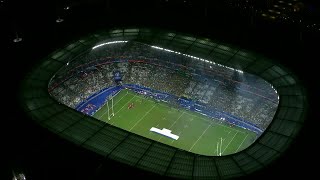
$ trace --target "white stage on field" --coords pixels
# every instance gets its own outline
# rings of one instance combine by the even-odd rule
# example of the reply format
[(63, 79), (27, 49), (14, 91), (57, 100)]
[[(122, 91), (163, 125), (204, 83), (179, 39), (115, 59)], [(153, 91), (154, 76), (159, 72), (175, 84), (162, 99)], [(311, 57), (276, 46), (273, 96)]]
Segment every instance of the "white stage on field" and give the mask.
[(176, 140), (180, 137), (179, 136), (171, 133), (171, 130), (164, 128), (162, 130), (154, 127), (153, 126), (150, 130), (150, 131), (155, 132), (157, 133), (173, 139)]

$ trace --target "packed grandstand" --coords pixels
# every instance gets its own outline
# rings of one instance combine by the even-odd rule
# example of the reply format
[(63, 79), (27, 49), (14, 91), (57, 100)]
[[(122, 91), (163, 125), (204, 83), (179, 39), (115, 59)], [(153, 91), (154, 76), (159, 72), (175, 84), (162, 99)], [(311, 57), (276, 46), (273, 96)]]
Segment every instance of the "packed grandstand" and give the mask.
[[(107, 43), (84, 52), (77, 57), (71, 60), (62, 68), (56, 73), (49, 83), (48, 89), (50, 94), (59, 102), (75, 109), (82, 103), (94, 94), (108, 87), (112, 87), (124, 85), (135, 85), (155, 90), (172, 95), (173, 97), (189, 99), (202, 105), (208, 110), (214, 109), (219, 111), (228, 113), (244, 121), (255, 125), (262, 130), (266, 129), (272, 120), (276, 112), (279, 101), (278, 95), (274, 88), (267, 82), (257, 76), (220, 65), (216, 63), (201, 61), (197, 58), (180, 53), (162, 50), (154, 46), (134, 41), (125, 42)], [(121, 80), (116, 82), (114, 72), (119, 72)]]

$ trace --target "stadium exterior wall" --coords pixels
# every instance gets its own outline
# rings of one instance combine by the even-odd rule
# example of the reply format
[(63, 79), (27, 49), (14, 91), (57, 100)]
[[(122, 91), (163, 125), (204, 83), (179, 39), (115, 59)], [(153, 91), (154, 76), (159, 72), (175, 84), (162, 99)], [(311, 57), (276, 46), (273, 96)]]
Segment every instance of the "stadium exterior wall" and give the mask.
[[(305, 92), (298, 79), (291, 72), (274, 61), (248, 51), (206, 39), (183, 34), (176, 32), (151, 29), (113, 29), (92, 34), (78, 41), (72, 42), (67, 46), (56, 51), (47, 57), (26, 76), (21, 88), (20, 98), (26, 114), (42, 126), (62, 137), (80, 146), (91, 150), (105, 157), (142, 169), (166, 176), (181, 178), (215, 178), (224, 179), (244, 176), (263, 168), (282, 155), (294, 140), (303, 124), (306, 112), (306, 101)], [(265, 132), (249, 147), (235, 154), (219, 157), (213, 157), (198, 155), (168, 146), (106, 124), (57, 102), (48, 94), (48, 83), (57, 70), (63, 66), (79, 53), (91, 48), (100, 42), (109, 41), (124, 40), (128, 41), (133, 40), (181, 52), (208, 59), (224, 65), (241, 69), (246, 72), (257, 75), (269, 82), (277, 91), (280, 97), (280, 102), (275, 117)], [(218, 58), (210, 53), (217, 48), (224, 49), (233, 56), (222, 56)], [(86, 131), (77, 131), (80, 129), (86, 129)]]

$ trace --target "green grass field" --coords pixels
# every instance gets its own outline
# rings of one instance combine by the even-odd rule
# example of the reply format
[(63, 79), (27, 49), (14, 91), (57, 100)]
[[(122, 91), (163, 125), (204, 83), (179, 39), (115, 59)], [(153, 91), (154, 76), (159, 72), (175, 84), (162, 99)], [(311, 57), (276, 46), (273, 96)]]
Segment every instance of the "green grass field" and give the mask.
[[(190, 111), (186, 109), (179, 109), (170, 107), (167, 103), (161, 102), (157, 102), (151, 98), (146, 98), (130, 90), (122, 90), (113, 98), (115, 116), (108, 120), (108, 108), (106, 104), (92, 116), (93, 117), (117, 127), (171, 146), (198, 154), (210, 156), (217, 156), (221, 149), (221, 154), (224, 155), (232, 154), (246, 148), (252, 143), (256, 136), (254, 132), (237, 127), (230, 127), (224, 124), (221, 124), (219, 120), (215, 120), (195, 112)], [(149, 131), (151, 127), (171, 129), (171, 133), (178, 135), (179, 139), (175, 140), (154, 132)], [(128, 109), (128, 104), (134, 102), (134, 108)], [(220, 148), (221, 137), (222, 139), (222, 144)], [(108, 105), (111, 105), (110, 100)], [(109, 112), (111, 115), (111, 108)]]

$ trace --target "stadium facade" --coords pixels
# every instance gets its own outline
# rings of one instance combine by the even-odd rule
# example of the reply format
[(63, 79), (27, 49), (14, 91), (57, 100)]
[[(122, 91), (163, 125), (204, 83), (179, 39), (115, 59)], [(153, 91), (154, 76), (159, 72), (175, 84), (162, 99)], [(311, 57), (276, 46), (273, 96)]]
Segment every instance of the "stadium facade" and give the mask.
[[(289, 70), (273, 61), (260, 55), (226, 44), (222, 44), (211, 40), (178, 33), (151, 29), (114, 29), (92, 34), (80, 40), (74, 42), (50, 55), (31, 72), (27, 76), (21, 89), (21, 100), (27, 113), (42, 126), (82, 147), (89, 149), (105, 157), (161, 175), (182, 178), (228, 178), (237, 177), (252, 173), (266, 166), (279, 157), (290, 145), (302, 127), (306, 109), (305, 93), (298, 80)], [(57, 101), (51, 97), (48, 91), (48, 84), (56, 72), (82, 53), (107, 42), (125, 42), (131, 41), (140, 42), (202, 59), (208, 62), (201, 61), (194, 66), (207, 66), (212, 62), (218, 63), (223, 66), (236, 69), (258, 76), (271, 84), (279, 96), (279, 104), (272, 121), (265, 128), (265, 132), (249, 147), (234, 154), (220, 157), (200, 155), (173, 147), (129, 132), (103, 122), (85, 114), (79, 112)], [(223, 47), (224, 51), (217, 53), (216, 47)]]

